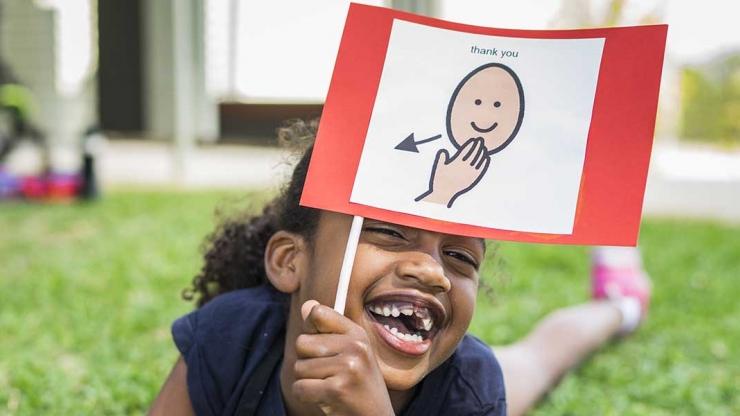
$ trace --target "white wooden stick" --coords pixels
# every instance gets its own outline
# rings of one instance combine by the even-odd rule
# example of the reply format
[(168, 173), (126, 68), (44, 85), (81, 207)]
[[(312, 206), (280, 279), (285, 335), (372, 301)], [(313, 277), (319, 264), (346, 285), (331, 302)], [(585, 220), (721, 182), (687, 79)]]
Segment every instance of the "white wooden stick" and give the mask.
[(348, 289), (359, 239), (361, 233), (364, 217), (360, 216), (354, 216), (348, 238), (339, 278), (336, 296), (334, 306), (334, 310), (342, 314), (344, 314)]

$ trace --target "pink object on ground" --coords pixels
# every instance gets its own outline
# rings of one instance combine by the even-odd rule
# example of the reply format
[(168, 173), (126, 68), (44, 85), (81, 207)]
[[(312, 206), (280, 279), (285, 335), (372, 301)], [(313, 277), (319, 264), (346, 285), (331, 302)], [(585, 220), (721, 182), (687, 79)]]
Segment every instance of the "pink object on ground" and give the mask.
[(81, 179), (79, 175), (75, 174), (67, 174), (53, 173), (48, 175), (28, 176), (22, 177), (20, 183), (20, 190), (22, 195), (27, 199), (57, 201), (64, 201), (74, 199), (78, 194), (81, 187)]
[(78, 174), (52, 174), (47, 179), (47, 183), (48, 187), (47, 192), (47, 197), (51, 199), (73, 199), (78, 195), (81, 185), (81, 180)]
[(594, 247), (592, 254), (592, 272), (591, 276), (592, 294), (593, 299), (603, 299), (618, 300), (624, 298), (635, 298), (640, 304), (641, 320), (646, 316), (649, 306), (651, 294), (651, 283), (642, 266), (639, 249), (632, 247)]
[(21, 184), (20, 189), (23, 196), (29, 199), (38, 199), (43, 198), (47, 195), (48, 189), (48, 185), (45, 177), (41, 176), (26, 176), (21, 178)]

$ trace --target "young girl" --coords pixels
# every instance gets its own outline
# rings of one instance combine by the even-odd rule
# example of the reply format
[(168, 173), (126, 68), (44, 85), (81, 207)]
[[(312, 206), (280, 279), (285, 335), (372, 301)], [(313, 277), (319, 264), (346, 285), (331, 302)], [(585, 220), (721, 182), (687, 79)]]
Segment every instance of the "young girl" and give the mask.
[[(352, 217), (298, 206), (311, 151), (310, 145), (296, 166), (289, 186), (256, 217), (226, 221), (211, 237), (202, 271), (193, 281), (199, 309), (175, 321), (172, 335), (181, 354), (149, 414), (262, 415), (507, 415), (506, 393), (515, 400), (510, 410), (517, 415), (537, 400), (567, 369), (615, 334), (626, 316), (615, 302), (595, 302), (586, 306), (593, 331), (588, 329), (557, 356), (558, 348), (543, 356), (536, 348), (539, 342), (557, 343), (563, 325), (580, 325), (582, 311), (557, 313), (521, 343), (503, 350), (507, 382), (492, 349), (466, 332), (472, 318), (481, 267), (486, 248), (483, 239), (437, 233), (369, 219), (365, 220), (350, 281), (345, 316), (332, 309), (342, 257)], [(316, 125), (299, 122), (280, 133), (281, 139), (294, 142), (312, 141)]]

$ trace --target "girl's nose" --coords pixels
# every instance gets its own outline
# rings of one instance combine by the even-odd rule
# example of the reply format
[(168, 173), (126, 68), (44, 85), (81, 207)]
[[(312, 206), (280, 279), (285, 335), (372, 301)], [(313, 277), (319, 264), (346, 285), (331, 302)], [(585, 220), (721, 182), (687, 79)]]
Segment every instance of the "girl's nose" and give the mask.
[(403, 257), (398, 261), (396, 267), (396, 274), (402, 279), (408, 281), (412, 281), (421, 286), (423, 286), (429, 291), (436, 293), (450, 291), (451, 284), (445, 273), (444, 269), (438, 260), (425, 252), (402, 252)]

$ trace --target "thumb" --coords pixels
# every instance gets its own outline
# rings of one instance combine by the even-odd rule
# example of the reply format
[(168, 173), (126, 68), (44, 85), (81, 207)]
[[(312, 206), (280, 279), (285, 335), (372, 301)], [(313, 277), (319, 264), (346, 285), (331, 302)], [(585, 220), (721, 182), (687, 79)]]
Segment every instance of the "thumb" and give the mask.
[(436, 155), (434, 164), (435, 168), (439, 166), (441, 164), (448, 164), (450, 160), (450, 156), (446, 149), (440, 149), (437, 153)]
[(309, 300), (305, 302), (304, 302), (302, 306), (301, 307), (301, 313), (303, 320), (306, 320), (309, 315), (311, 311), (315, 306), (319, 305), (319, 302), (315, 300)]

